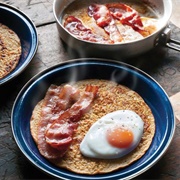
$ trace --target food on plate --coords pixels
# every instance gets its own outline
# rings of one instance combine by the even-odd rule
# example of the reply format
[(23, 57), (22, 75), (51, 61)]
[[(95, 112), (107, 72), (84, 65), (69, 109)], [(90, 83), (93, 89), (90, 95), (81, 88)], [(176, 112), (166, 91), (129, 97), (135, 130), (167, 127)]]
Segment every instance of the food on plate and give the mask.
[[(41, 154), (51, 162), (57, 166), (77, 173), (86, 174), (94, 174), (110, 172), (127, 166), (134, 162), (143, 156), (148, 149), (154, 136), (155, 130), (155, 121), (152, 112), (141, 96), (134, 91), (122, 85), (116, 83), (112, 81), (94, 79), (96, 80), (86, 80), (74, 82), (67, 84), (63, 84), (59, 86), (51, 85), (44, 98), (34, 108), (30, 122), (30, 128), (32, 136)], [(121, 143), (116, 140), (120, 134), (124, 137)], [(93, 138), (89, 140), (89, 133), (93, 133)], [(95, 155), (89, 154), (89, 149), (95, 153)], [(104, 151), (100, 151), (103, 147)]]
[(62, 19), (62, 23), (65, 28), (73, 35), (77, 38), (82, 40), (99, 43), (108, 44), (112, 44), (123, 43), (142, 39), (150, 35), (156, 31), (158, 27), (158, 18), (151, 8), (145, 4), (136, 2), (133, 3), (121, 1), (117, 2), (112, 2), (92, 1), (84, 1), (79, 4), (79, 1), (75, 1), (66, 8)]
[(21, 48), (21, 43), (19, 38), (15, 32), (8, 27), (0, 23), (0, 79), (4, 78), (6, 76), (11, 72), (14, 70), (18, 63), (20, 58), (22, 49)]
[(77, 89), (69, 85), (66, 85), (62, 87), (51, 86), (48, 91), (45, 97), (44, 103), (41, 114), (41, 119), (38, 125), (37, 138), (37, 142), (38, 148), (40, 152), (45, 158), (50, 159), (55, 159), (63, 156), (66, 152), (71, 144), (73, 139), (73, 135), (76, 130), (78, 126), (78, 122), (82, 115), (87, 112), (89, 108), (97, 93), (98, 88), (95, 86), (87, 85), (83, 94), (80, 96)]
[(102, 117), (93, 124), (87, 133), (80, 145), (80, 150), (82, 154), (88, 157), (104, 159), (111, 159), (118, 158), (122, 157), (130, 152), (135, 149), (138, 145), (142, 137), (144, 127), (144, 123), (140, 116), (133, 111), (127, 110), (120, 110), (109, 113)]

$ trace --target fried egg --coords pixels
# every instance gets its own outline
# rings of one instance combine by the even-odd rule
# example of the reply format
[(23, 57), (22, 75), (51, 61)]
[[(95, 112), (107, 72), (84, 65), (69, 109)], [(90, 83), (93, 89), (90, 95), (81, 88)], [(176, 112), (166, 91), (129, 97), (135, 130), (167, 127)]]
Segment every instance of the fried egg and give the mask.
[(120, 157), (124, 156), (129, 153), (138, 146), (143, 134), (144, 123), (140, 116), (136, 113), (134, 111), (128, 110), (120, 110), (107, 114), (98, 120), (92, 125), (82, 141), (80, 145), (80, 150), (83, 155), (89, 157), (93, 158), (110, 159), (120, 158)]

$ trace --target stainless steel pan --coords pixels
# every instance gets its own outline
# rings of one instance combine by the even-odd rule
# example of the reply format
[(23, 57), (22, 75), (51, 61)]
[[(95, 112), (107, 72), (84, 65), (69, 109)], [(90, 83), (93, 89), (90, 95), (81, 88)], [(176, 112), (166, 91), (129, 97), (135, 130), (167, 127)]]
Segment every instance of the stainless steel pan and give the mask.
[[(70, 48), (74, 49), (79, 53), (81, 57), (86, 57), (90, 56), (97, 57), (109, 57), (113, 58), (114, 57), (127, 58), (141, 54), (146, 52), (150, 50), (156, 46), (160, 44), (162, 44), (176, 50), (179, 50), (176, 45), (175, 47), (171, 45), (171, 41), (173, 43), (180, 44), (180, 42), (173, 40), (170, 39), (170, 30), (168, 27), (169, 20), (172, 12), (172, 4), (171, 0), (141, 0), (142, 2), (148, 3), (149, 6), (151, 6), (158, 16), (160, 20), (160, 27), (156, 32), (145, 38), (144, 39), (126, 43), (118, 44), (102, 44), (84, 41), (78, 39), (70, 34), (63, 26), (61, 20), (61, 18), (66, 7), (68, 7), (74, 0), (54, 0), (53, 9), (54, 15), (57, 23), (57, 27), (61, 38)], [(109, 0), (108, 2), (115, 2), (113, 0)], [(80, 4), (82, 0), (77, 0)], [(140, 0), (136, 0), (136, 1), (140, 1)]]

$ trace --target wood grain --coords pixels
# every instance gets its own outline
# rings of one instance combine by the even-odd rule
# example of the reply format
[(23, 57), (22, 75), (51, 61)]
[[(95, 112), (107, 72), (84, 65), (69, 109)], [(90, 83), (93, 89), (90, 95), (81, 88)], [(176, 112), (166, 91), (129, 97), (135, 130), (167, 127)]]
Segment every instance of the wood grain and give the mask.
[(36, 26), (43, 26), (41, 25), (46, 24), (53, 23), (55, 20), (53, 14), (52, 5), (53, 7), (53, 0), (0, 0), (0, 2), (5, 3), (9, 5), (11, 5), (19, 9), (25, 13), (31, 20), (32, 18), (32, 20)]

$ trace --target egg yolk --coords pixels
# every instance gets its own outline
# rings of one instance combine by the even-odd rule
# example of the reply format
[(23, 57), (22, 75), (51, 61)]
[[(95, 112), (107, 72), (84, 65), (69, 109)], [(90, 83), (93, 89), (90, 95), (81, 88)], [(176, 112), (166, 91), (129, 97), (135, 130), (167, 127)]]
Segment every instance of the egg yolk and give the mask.
[(113, 129), (109, 129), (107, 132), (107, 139), (110, 144), (115, 147), (120, 148), (126, 148), (130, 146), (132, 144), (133, 140), (133, 133), (129, 130), (121, 128), (117, 128)]

